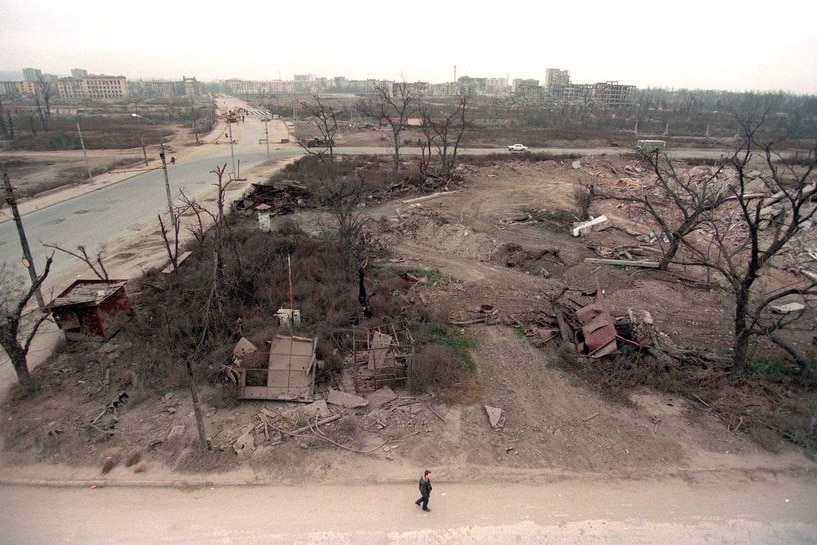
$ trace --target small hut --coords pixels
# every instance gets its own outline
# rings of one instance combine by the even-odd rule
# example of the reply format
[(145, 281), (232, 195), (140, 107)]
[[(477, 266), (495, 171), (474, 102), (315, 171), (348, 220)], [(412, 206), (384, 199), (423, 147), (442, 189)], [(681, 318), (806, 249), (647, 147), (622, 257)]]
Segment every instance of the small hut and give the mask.
[(47, 308), (69, 342), (87, 340), (104, 341), (112, 337), (133, 314), (125, 288), (126, 280), (76, 280), (76, 281), (49, 303)]

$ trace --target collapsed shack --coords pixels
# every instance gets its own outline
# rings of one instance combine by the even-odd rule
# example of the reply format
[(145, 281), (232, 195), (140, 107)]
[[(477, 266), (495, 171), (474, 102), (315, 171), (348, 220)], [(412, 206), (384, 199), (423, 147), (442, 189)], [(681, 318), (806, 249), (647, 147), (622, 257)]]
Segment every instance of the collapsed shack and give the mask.
[(353, 330), (353, 361), (352, 361), (355, 390), (359, 392), (375, 391), (384, 386), (392, 388), (406, 382), (414, 351), (414, 340), (408, 325), (405, 321), (371, 327), (355, 326)]
[[(591, 304), (581, 305), (569, 298), (569, 303), (554, 300), (554, 316), (546, 315), (540, 316), (539, 323), (549, 327), (535, 327), (532, 332), (537, 335), (545, 342), (555, 337), (557, 333), (561, 336), (563, 343), (570, 343), (578, 353), (594, 358), (598, 358), (615, 353), (618, 349), (618, 339), (622, 338), (617, 330), (615, 322), (604, 302), (604, 292), (598, 287), (594, 292), (584, 295), (591, 295), (595, 297)], [(552, 327), (558, 325), (558, 330)]]
[(724, 360), (714, 354), (698, 350), (688, 350), (679, 346), (667, 335), (657, 328), (649, 311), (628, 308), (626, 316), (613, 316), (605, 305), (603, 289), (597, 288), (594, 292), (581, 294), (594, 297), (593, 303), (583, 305), (569, 297), (566, 301), (555, 300), (553, 315), (539, 313), (536, 327), (531, 328), (530, 334), (537, 335), (544, 343), (560, 335), (563, 343), (569, 343), (577, 353), (594, 359), (619, 354), (641, 353), (650, 355), (663, 365), (672, 366), (675, 362), (696, 363), (705, 368), (722, 364)]
[(232, 368), (235, 373), (239, 399), (254, 399), (310, 402), (314, 401), (316, 366), (316, 339), (292, 336), (276, 335), (271, 341), (267, 341), (269, 345), (268, 363), (266, 368), (249, 368), (238, 364)]
[(67, 341), (104, 341), (111, 338), (133, 314), (125, 288), (126, 280), (80, 280), (74, 282), (49, 303), (47, 307), (55, 321), (64, 334)]

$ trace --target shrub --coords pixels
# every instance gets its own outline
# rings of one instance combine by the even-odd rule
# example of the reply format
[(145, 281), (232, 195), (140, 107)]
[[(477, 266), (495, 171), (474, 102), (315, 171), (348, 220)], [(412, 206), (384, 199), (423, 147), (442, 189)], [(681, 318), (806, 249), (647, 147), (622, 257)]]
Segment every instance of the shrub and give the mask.
[(415, 355), (408, 371), (408, 387), (412, 394), (421, 394), (433, 389), (445, 389), (463, 380), (466, 374), (462, 362), (454, 349), (448, 346), (437, 344), (422, 346)]

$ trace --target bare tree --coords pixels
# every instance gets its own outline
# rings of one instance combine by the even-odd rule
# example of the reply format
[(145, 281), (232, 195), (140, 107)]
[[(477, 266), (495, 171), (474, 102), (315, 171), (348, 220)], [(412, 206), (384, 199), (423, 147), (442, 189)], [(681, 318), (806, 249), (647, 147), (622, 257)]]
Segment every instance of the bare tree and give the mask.
[(359, 178), (354, 180), (340, 179), (321, 185), (321, 199), (326, 205), (333, 217), (339, 246), (346, 259), (345, 270), (351, 271), (350, 266), (354, 263), (363, 263), (367, 257), (366, 226), (370, 219), (361, 211), (360, 203), (364, 202), (365, 195), (363, 179)]
[(26, 393), (33, 393), (38, 388), (29, 371), (27, 358), (33, 339), (43, 322), (49, 317), (49, 313), (43, 313), (35, 319), (22, 342), (19, 338), (23, 327), (24, 313), (27, 305), (49, 273), (54, 255), (47, 257), (45, 267), (43, 272), (26, 292), (22, 292), (23, 279), (14, 277), (4, 263), (0, 268), (0, 310), (3, 315), (0, 324), (0, 344), (8, 356), (17, 375), (18, 380)]
[(335, 157), (334, 151), (335, 139), (338, 129), (337, 114), (334, 108), (323, 100), (320, 96), (314, 95), (310, 101), (302, 101), (301, 106), (304, 111), (305, 115), (309, 117), (309, 122), (321, 134), (320, 143), (314, 147), (309, 141), (306, 145), (300, 143), (301, 147), (308, 153), (317, 157), (325, 166), (329, 176), (333, 179), (335, 171), (334, 169)]
[(50, 104), (55, 92), (54, 85), (44, 75), (40, 74), (35, 84), (35, 101), (39, 117), (44, 131), (48, 131), (51, 113), (50, 108)]
[[(185, 211), (178, 206), (176, 213), (172, 215), (172, 221), (170, 225), (165, 225), (164, 221), (161, 214), (157, 214), (160, 227), (160, 233), (173, 270), (174, 276), (178, 268), (179, 245), (180, 241), (179, 235), (181, 226), (181, 214)], [(172, 240), (170, 229), (172, 229)]]
[(387, 82), (382, 82), (375, 85), (374, 90), (376, 95), (374, 99), (365, 100), (361, 102), (360, 109), (367, 115), (386, 122), (392, 131), (393, 160), (394, 162), (393, 169), (396, 173), (399, 168), (401, 141), (400, 136), (405, 127), (411, 114), (415, 99), (413, 87), (404, 81), (390, 86)]
[[(432, 145), (436, 150), (440, 163), (439, 176), (446, 180), (450, 179), (456, 164), (458, 149), (466, 128), (466, 115), (468, 100), (467, 95), (459, 94), (454, 108), (450, 111), (434, 110), (426, 103), (421, 106), (422, 129), (430, 156)], [(421, 146), (425, 155), (425, 146)]]
[(682, 240), (697, 229), (708, 218), (710, 213), (720, 207), (730, 195), (723, 172), (724, 163), (710, 169), (679, 170), (666, 154), (653, 152), (642, 154), (643, 160), (649, 165), (655, 176), (648, 184), (643, 193), (636, 194), (616, 193), (600, 193), (596, 190), (594, 195), (600, 198), (612, 199), (629, 204), (635, 217), (645, 213), (658, 227), (657, 239), (662, 251), (662, 257), (659, 263), (660, 270), (666, 270), (676, 257)]
[[(208, 210), (197, 201), (187, 196), (183, 189), (180, 192), (180, 199), (183, 205), (179, 209), (179, 213), (177, 213), (177, 218), (185, 214), (190, 213), (195, 217), (196, 224), (188, 226), (188, 229), (198, 243), (200, 248), (202, 248), (207, 237), (211, 223), (215, 221), (215, 217), (213, 213)], [(209, 217), (211, 221), (205, 221)]]
[[(747, 122), (743, 124), (743, 146), (730, 160), (738, 175), (737, 184), (731, 189), (734, 198), (732, 214), (714, 216), (706, 223), (718, 251), (719, 259), (702, 261), (709, 267), (719, 272), (727, 281), (735, 296), (733, 370), (742, 373), (747, 362), (750, 339), (758, 335), (768, 335), (772, 340), (781, 339), (779, 332), (785, 321), (765, 322), (762, 317), (770, 305), (791, 294), (817, 294), (815, 279), (765, 293), (756, 288), (775, 260), (794, 238), (810, 225), (817, 209), (812, 202), (817, 186), (812, 176), (817, 164), (817, 142), (812, 149), (803, 167), (790, 164), (775, 150), (775, 143), (760, 143), (756, 137), (762, 121), (754, 124)], [(753, 149), (760, 149), (771, 175), (765, 182), (776, 190), (769, 199), (756, 197), (749, 188), (749, 164), (754, 155)], [(802, 359), (796, 359), (805, 374), (810, 373), (810, 368)], [(692, 245), (699, 257), (705, 256), (696, 246)]]
[(226, 163), (221, 167), (217, 167), (212, 171), (217, 177), (217, 214), (214, 219), (215, 235), (213, 282), (213, 292), (218, 302), (220, 311), (223, 313), (221, 303), (221, 296), (220, 289), (224, 282), (223, 263), (222, 249), (224, 244), (224, 230), (226, 226), (226, 216), (224, 212), (224, 199), (227, 187), (233, 180), (223, 183), (223, 175), (226, 169)]
[[(681, 239), (689, 263), (705, 267), (720, 274), (725, 280), (734, 297), (732, 370), (738, 374), (744, 371), (749, 358), (751, 340), (759, 336), (766, 336), (792, 355), (804, 375), (812, 374), (811, 361), (784, 338), (785, 327), (803, 323), (799, 315), (776, 316), (768, 311), (775, 302), (796, 297), (806, 302), (806, 296), (817, 295), (817, 275), (805, 273), (799, 280), (780, 287), (771, 278), (773, 270), (783, 258), (785, 253), (813, 222), (817, 207), (812, 201), (817, 193), (817, 183), (813, 177), (817, 164), (817, 141), (806, 159), (795, 164), (776, 151), (776, 142), (760, 142), (759, 132), (763, 119), (758, 122), (742, 121), (742, 145), (728, 159), (738, 178), (728, 186), (729, 198), (721, 201), (719, 206), (706, 212), (695, 237), (686, 236)], [(768, 188), (766, 192), (758, 194), (753, 162), (759, 155), (770, 173), (763, 181), (760, 189)]]
[(109, 279), (109, 275), (104, 263), (104, 258), (106, 250), (106, 246), (102, 245), (92, 257), (83, 245), (78, 245), (76, 252), (63, 248), (57, 244), (43, 243), (43, 246), (49, 248), (56, 250), (71, 256), (84, 262), (99, 279), (107, 282)]
[(224, 200), (226, 189), (232, 180), (224, 184), (223, 177), (227, 167), (226, 163), (216, 168), (212, 171), (217, 177), (218, 192), (217, 197), (217, 211), (214, 218), (215, 238), (215, 243), (213, 251), (213, 268), (208, 297), (202, 315), (204, 320), (196, 347), (185, 359), (185, 364), (189, 382), (196, 421), (201, 445), (203, 450), (212, 450), (212, 444), (206, 433), (197, 390), (192, 367), (192, 361), (199, 357), (210, 334), (212, 324), (213, 306), (217, 307), (218, 315), (224, 322), (224, 309), (221, 290), (224, 281), (222, 251), (223, 241), (223, 231), (226, 220), (224, 212)]

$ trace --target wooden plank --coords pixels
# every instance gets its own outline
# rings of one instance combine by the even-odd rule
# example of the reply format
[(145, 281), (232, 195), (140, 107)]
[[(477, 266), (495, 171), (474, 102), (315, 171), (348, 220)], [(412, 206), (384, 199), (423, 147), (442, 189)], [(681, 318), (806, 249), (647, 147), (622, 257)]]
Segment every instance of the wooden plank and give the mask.
[[(177, 259), (177, 264), (180, 266), (191, 254), (192, 256), (192, 251), (184, 251)], [(164, 274), (171, 274), (174, 270), (173, 264), (171, 261), (161, 272)]]
[(660, 263), (653, 261), (646, 261), (624, 260), (615, 259), (595, 258), (585, 258), (585, 263), (598, 264), (616, 265), (645, 268), (658, 268)]

